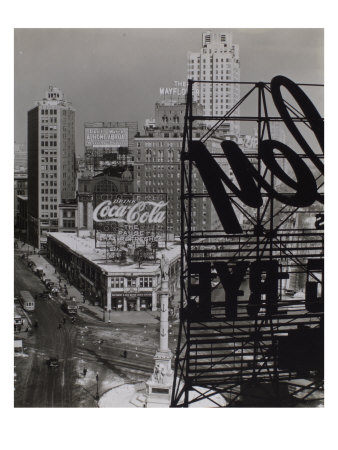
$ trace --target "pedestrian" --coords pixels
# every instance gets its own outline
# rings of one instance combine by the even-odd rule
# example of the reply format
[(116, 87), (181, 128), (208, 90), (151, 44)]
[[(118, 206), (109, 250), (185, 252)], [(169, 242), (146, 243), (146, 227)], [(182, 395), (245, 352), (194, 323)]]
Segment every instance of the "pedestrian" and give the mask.
[(124, 358), (127, 358), (127, 352), (125, 349), (123, 353)]
[(85, 377), (87, 372), (87, 368), (83, 368), (83, 376)]
[(61, 323), (59, 323), (58, 327), (59, 331), (62, 327)]

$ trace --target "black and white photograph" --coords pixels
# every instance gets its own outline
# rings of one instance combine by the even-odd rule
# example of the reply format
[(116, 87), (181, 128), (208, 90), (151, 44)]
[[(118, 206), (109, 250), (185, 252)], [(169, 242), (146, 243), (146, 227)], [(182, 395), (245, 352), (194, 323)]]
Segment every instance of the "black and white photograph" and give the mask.
[[(97, 425), (89, 432), (110, 435), (122, 420), (132, 435), (133, 421), (145, 421), (149, 435), (138, 446), (146, 449), (152, 425), (168, 423), (167, 434), (173, 438), (180, 417), (211, 417), (224, 420), (288, 411), (294, 417), (325, 412), (333, 397), (326, 393), (327, 327), (324, 323), (324, 110), (324, 25), (259, 25), (234, 27), (230, 20), (187, 22), (186, 27), (152, 22), (149, 26), (109, 23), (103, 18), (102, 25), (61, 24), (32, 20), (12, 27), (12, 106), (14, 154), (10, 157), (14, 174), (13, 222), (6, 236), (13, 277), (8, 267), (8, 296), (14, 299), (14, 326), (11, 330), (11, 368), (13, 418), (42, 412), (46, 419), (53, 410), (64, 411), (68, 428), (80, 409), (93, 424), (110, 415), (111, 429)], [(55, 422), (53, 445), (63, 437)], [(92, 4), (92, 14), (105, 11)], [(210, 430), (212, 421), (203, 426)]]
[[(15, 337), (15, 407), (203, 407), (322, 406), (324, 401), (323, 328), (323, 29), (182, 29), (15, 29), (15, 238), (14, 321)], [(158, 72), (155, 61), (166, 55)]]

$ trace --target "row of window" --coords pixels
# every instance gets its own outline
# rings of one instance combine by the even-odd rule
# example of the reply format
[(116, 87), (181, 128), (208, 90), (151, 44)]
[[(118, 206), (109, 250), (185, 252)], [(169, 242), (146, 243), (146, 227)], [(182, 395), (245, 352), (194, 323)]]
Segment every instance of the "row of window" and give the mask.
[(42, 170), (40, 171), (47, 170), (55, 170), (56, 172), (57, 168), (57, 165), (41, 165), (40, 169)]
[(41, 115), (56, 115), (57, 113), (57, 109), (41, 109)]
[(57, 145), (57, 141), (41, 141), (41, 146), (48, 147), (48, 146), (51, 147), (56, 147)]
[[(41, 131), (54, 131), (58, 128), (55, 126), (42, 125), (41, 127)], [(55, 138), (57, 137), (54, 133)]]
[[(137, 279), (135, 278), (127, 277), (126, 280), (126, 284), (125, 281), (125, 277), (112, 277), (111, 282), (111, 287), (114, 288), (124, 288), (125, 286), (129, 288), (137, 287)], [(151, 277), (139, 277), (139, 287), (142, 288), (151, 288), (153, 285), (153, 278)]]
[(75, 228), (75, 220), (68, 219), (64, 219), (63, 222), (63, 227), (66, 228)]
[(41, 186), (57, 186), (57, 181), (43, 181), (42, 183), (41, 181)]
[(51, 162), (51, 163), (53, 162), (57, 162), (57, 158), (55, 157), (42, 157), (41, 160), (42, 163), (46, 163)]
[(43, 218), (53, 217), (56, 218), (58, 217), (56, 212), (52, 212), (48, 213), (42, 213), (41, 216)]
[[(57, 133), (42, 133), (41, 135), (41, 139), (57, 139)], [(47, 128), (48, 130), (48, 127), (44, 127)]]
[(57, 198), (55, 197), (50, 197), (42, 196), (41, 199), (42, 202), (57, 202)]
[(41, 189), (41, 194), (57, 194), (57, 189), (43, 189), (45, 188)]
[(51, 205), (45, 204), (41, 204), (41, 209), (46, 210), (50, 209), (51, 210), (57, 210), (57, 205)]
[(50, 178), (57, 178), (57, 173), (43, 173), (42, 171), (41, 176), (41, 178), (47, 179)]
[(56, 151), (52, 151), (48, 149), (49, 150), (41, 149), (41, 154), (44, 155), (56, 155), (57, 153)]
[[(232, 61), (228, 58), (219, 58), (221, 59), (215, 58), (215, 61), (216, 63), (221, 62), (221, 63), (226, 62), (230, 62)], [(190, 61), (192, 64), (201, 62), (200, 61), (200, 57), (197, 57), (197, 60), (191, 59)], [(206, 63), (207, 61), (204, 57), (202, 60), (203, 63)], [(210, 57), (210, 61), (214, 60), (213, 59), (213, 57)]]

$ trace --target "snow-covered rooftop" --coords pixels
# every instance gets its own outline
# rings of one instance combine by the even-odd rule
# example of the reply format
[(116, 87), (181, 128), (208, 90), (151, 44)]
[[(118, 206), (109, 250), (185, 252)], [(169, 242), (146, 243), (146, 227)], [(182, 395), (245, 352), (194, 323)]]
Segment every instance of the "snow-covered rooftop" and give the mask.
[(48, 234), (50, 236), (78, 255), (88, 260), (99, 267), (108, 274), (120, 274), (124, 273), (145, 274), (152, 274), (160, 270), (160, 262), (159, 262), (163, 254), (169, 263), (180, 257), (180, 245), (172, 243), (167, 243), (167, 249), (158, 249), (156, 252), (156, 263), (147, 261), (141, 263), (141, 268), (137, 262), (132, 261), (121, 264), (114, 263), (110, 261), (106, 262), (106, 250), (103, 248), (95, 248), (95, 239), (88, 236), (78, 236), (76, 233), (53, 232)]

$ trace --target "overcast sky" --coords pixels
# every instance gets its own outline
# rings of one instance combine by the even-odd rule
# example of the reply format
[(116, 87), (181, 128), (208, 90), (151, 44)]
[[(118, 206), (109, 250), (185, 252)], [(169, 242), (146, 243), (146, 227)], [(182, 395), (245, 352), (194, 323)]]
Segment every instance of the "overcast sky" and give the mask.
[[(159, 99), (159, 87), (172, 86), (173, 80), (186, 80), (187, 51), (200, 51), (202, 32), (209, 29), (185, 29), (15, 29), (15, 74), (15, 107), (14, 112), (15, 142), (26, 143), (27, 129), (27, 111), (33, 107), (35, 100), (41, 99), (50, 84), (63, 89), (67, 100), (71, 101), (76, 110), (76, 153), (83, 153), (83, 122), (105, 121), (139, 121), (141, 131), (145, 119), (154, 116), (154, 104)], [(322, 29), (276, 29), (225, 29), (233, 32), (233, 42), (240, 45), (241, 81), (270, 81), (273, 76), (282, 74), (296, 82), (324, 83), (323, 45), (324, 33)], [(323, 105), (322, 92), (311, 93), (311, 98), (322, 114)]]

